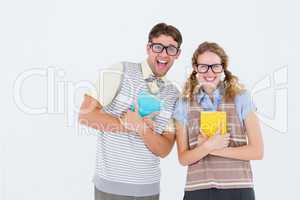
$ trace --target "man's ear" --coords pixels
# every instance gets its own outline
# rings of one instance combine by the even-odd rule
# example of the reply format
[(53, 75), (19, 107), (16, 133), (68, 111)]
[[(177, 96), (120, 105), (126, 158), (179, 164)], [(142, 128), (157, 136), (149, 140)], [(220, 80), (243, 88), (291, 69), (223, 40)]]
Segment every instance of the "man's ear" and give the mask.
[(176, 59), (180, 56), (181, 52), (181, 49), (179, 49), (177, 54), (175, 58)]
[(147, 53), (149, 56), (151, 48), (150, 47), (149, 43), (147, 43), (146, 48)]

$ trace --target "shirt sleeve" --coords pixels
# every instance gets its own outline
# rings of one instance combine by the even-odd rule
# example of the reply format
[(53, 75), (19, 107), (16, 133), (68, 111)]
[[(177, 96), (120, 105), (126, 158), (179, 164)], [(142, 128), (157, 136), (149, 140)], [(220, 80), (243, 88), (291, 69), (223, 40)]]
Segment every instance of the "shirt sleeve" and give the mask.
[(120, 85), (120, 84), (122, 77), (123, 71), (123, 67), (122, 63), (118, 63), (109, 67), (102, 69), (99, 71), (97, 80), (94, 83), (94, 89), (86, 92), (86, 95), (88, 95), (92, 97), (97, 100), (103, 106), (109, 105), (108, 104), (112, 101), (116, 94)]
[(250, 93), (247, 91), (246, 91), (241, 94), (237, 96), (236, 101), (237, 111), (241, 121), (244, 121), (249, 113), (257, 111), (257, 107), (255, 105), (252, 101)]
[(175, 132), (175, 128), (174, 119), (172, 118), (171, 117), (164, 131), (167, 132), (175, 133), (173, 132)]
[(176, 121), (182, 124), (182, 125), (186, 125), (187, 123), (187, 105), (186, 101), (181, 98), (179, 99), (178, 99), (176, 103), (175, 108), (173, 115), (173, 117), (175, 120)]

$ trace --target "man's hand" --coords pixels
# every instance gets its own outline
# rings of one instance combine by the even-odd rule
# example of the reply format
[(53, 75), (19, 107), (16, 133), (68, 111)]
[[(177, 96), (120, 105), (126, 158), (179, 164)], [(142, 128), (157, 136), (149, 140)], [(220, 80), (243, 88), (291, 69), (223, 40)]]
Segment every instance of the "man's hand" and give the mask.
[(127, 131), (132, 131), (137, 132), (142, 128), (144, 127), (144, 123), (141, 117), (139, 116), (137, 104), (138, 103), (134, 102), (135, 106), (134, 112), (129, 109), (128, 110), (120, 119), (121, 122), (125, 129), (129, 130)]
[(154, 131), (156, 126), (156, 122), (152, 119), (155, 117), (160, 114), (158, 113), (160, 112), (154, 112), (144, 117), (143, 119), (147, 126), (153, 130)]
[(150, 127), (153, 131), (155, 127), (155, 122), (151, 119), (160, 113), (156, 112), (152, 113), (151, 114), (146, 116), (143, 118), (139, 115), (139, 110), (138, 112), (139, 106), (138, 108), (138, 104), (135, 100), (134, 105), (135, 108), (134, 111), (128, 110), (120, 119), (120, 120), (122, 124), (127, 130), (136, 132), (140, 134), (144, 134), (145, 129), (149, 127), (149, 129)]

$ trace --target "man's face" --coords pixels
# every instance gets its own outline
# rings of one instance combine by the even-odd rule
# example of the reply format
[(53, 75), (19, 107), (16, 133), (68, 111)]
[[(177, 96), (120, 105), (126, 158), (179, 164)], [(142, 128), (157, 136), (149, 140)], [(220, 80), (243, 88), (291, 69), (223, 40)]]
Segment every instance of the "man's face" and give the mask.
[(176, 59), (178, 58), (180, 54), (180, 50), (176, 41), (170, 36), (164, 35), (159, 35), (161, 36), (152, 39), (151, 43), (147, 44), (148, 63), (154, 75), (160, 77), (164, 76), (168, 71), (171, 67)]

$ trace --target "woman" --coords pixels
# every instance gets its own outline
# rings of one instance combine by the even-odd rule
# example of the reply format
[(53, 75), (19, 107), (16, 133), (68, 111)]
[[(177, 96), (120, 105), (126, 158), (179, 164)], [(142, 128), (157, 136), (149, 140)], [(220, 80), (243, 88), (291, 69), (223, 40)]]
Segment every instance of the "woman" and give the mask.
[[(204, 42), (197, 48), (192, 57), (193, 71), (189, 77), (185, 86), (182, 97), (178, 101), (175, 109), (174, 116), (176, 123), (176, 138), (179, 161), (183, 165), (188, 167), (184, 199), (189, 200), (222, 200), (250, 200), (255, 199), (254, 195), (252, 175), (250, 160), (260, 160), (263, 156), (263, 143), (258, 119), (254, 112), (255, 108), (251, 103), (251, 99), (249, 94), (238, 81), (238, 78), (231, 73), (228, 69), (228, 58), (225, 52), (218, 44), (214, 43)], [(227, 116), (227, 135), (221, 135), (218, 130), (215, 135), (208, 138), (201, 134), (201, 128), (199, 125), (199, 118), (201, 111), (225, 111)]]

